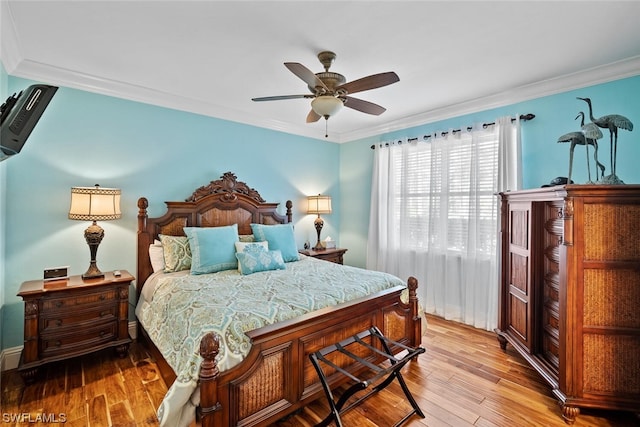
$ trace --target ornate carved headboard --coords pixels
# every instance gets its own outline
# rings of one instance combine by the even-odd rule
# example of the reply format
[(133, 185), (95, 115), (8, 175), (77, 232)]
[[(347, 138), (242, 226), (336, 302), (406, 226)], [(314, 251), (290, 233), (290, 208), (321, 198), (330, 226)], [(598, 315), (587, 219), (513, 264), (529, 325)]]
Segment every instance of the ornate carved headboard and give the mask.
[(221, 178), (197, 189), (183, 202), (166, 202), (167, 210), (165, 214), (156, 218), (149, 218), (147, 213), (148, 201), (144, 196), (138, 200), (137, 265), (137, 275), (136, 279), (138, 294), (147, 278), (153, 273), (149, 257), (149, 247), (160, 234), (169, 235), (184, 235), (183, 227), (211, 227), (238, 224), (238, 234), (251, 234), (250, 223), (273, 224), (292, 222), (292, 203), (289, 199), (286, 203), (286, 215), (282, 215), (277, 212), (278, 203), (267, 203), (256, 190), (250, 187), (245, 183), (237, 180), (236, 175), (230, 172), (225, 172)]

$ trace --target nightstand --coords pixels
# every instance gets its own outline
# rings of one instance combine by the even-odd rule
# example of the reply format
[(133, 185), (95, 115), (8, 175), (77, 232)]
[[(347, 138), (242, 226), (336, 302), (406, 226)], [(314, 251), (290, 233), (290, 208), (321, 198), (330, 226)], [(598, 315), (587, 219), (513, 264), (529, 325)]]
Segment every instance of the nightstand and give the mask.
[(337, 248), (332, 248), (334, 249), (314, 250), (310, 249), (306, 250), (300, 250), (299, 253), (316, 258), (340, 264), (343, 264), (343, 256), (347, 249)]
[(86, 354), (113, 346), (120, 357), (125, 357), (131, 342), (128, 332), (128, 305), (129, 287), (134, 278), (131, 274), (123, 270), (119, 276), (114, 276), (113, 272), (105, 273), (104, 278), (84, 279), (80, 276), (72, 276), (67, 279), (45, 282), (41, 280), (26, 281), (22, 284), (17, 295), (22, 297), (25, 305), (24, 314), (24, 346), (18, 368), (25, 382), (30, 383), (34, 381), (39, 367), (47, 363)]

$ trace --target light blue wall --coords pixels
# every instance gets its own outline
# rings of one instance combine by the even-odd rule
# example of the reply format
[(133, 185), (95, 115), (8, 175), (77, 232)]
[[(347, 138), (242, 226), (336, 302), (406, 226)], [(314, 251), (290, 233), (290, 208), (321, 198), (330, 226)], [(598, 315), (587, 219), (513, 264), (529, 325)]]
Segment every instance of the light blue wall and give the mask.
[[(530, 188), (539, 186), (557, 176), (566, 176), (568, 169), (568, 146), (555, 143), (558, 136), (578, 128), (574, 115), (587, 106), (575, 96), (587, 96), (593, 99), (596, 116), (619, 112), (640, 124), (640, 100), (632, 95), (640, 93), (640, 76), (593, 87), (546, 97), (340, 145), (211, 118), (61, 87), (20, 154), (0, 164), (0, 225), (0, 251), (4, 241), (5, 253), (0, 258), (0, 265), (6, 268), (0, 279), (4, 292), (2, 349), (22, 345), (22, 302), (15, 295), (21, 282), (41, 277), (44, 267), (70, 265), (72, 274), (80, 274), (87, 269), (90, 255), (82, 234), (88, 223), (67, 220), (70, 187), (97, 184), (122, 188), (122, 220), (101, 223), (106, 235), (97, 254), (101, 270), (126, 269), (135, 274), (136, 201), (142, 195), (150, 200), (149, 214), (153, 216), (163, 214), (164, 200), (182, 200), (193, 190), (229, 170), (259, 191), (266, 200), (283, 203), (290, 198), (294, 203), (294, 219), (298, 244), (315, 239), (312, 216), (303, 214), (306, 195), (321, 193), (333, 195), (334, 213), (326, 216), (324, 234), (336, 237), (340, 246), (349, 248), (344, 261), (350, 265), (365, 266), (372, 158), (371, 144), (407, 136), (411, 137), (485, 121), (507, 114), (535, 113), (535, 120), (523, 124), (524, 186)], [(640, 142), (636, 132), (621, 132), (618, 159), (618, 175), (628, 183), (640, 183), (640, 172), (635, 164), (640, 158)], [(0, 95), (19, 91), (33, 82), (9, 76), (1, 70)], [(573, 177), (578, 183), (586, 180), (583, 152), (578, 147)], [(608, 142), (602, 141), (603, 162), (608, 166)]]
[[(135, 275), (136, 259), (137, 199), (142, 196), (149, 198), (149, 216), (158, 216), (164, 213), (164, 200), (184, 200), (192, 191), (229, 171), (258, 190), (267, 201), (281, 203), (280, 212), (285, 213), (284, 203), (289, 199), (294, 202), (294, 221), (299, 247), (307, 240), (314, 241), (313, 216), (304, 214), (305, 196), (320, 193), (334, 195), (336, 212), (340, 212), (338, 156), (340, 147), (336, 144), (173, 110), (61, 87), (56, 94), (20, 153), (4, 162), (7, 180), (2, 196), (7, 201), (1, 217), (6, 218), (5, 236), (6, 253), (3, 259), (6, 269), (3, 348), (21, 345), (23, 340), (23, 303), (16, 295), (21, 282), (41, 278), (45, 267), (70, 265), (70, 274), (82, 274), (89, 266), (89, 249), (82, 236), (89, 223), (67, 219), (71, 186), (100, 186), (122, 188), (122, 220), (99, 223), (106, 232), (97, 254), (98, 267), (103, 271), (126, 269)], [(324, 235), (338, 236), (339, 215), (325, 217)], [(34, 82), (8, 76), (9, 91), (19, 91)]]
[[(367, 240), (373, 153), (369, 146), (376, 143), (409, 137), (414, 137), (439, 131), (463, 128), (475, 123), (493, 122), (499, 116), (532, 113), (537, 116), (534, 120), (522, 123), (523, 159), (523, 188), (537, 188), (556, 177), (568, 175), (569, 144), (557, 144), (558, 137), (568, 132), (579, 130), (579, 121), (574, 120), (579, 110), (588, 114), (587, 104), (575, 97), (588, 97), (592, 99), (595, 117), (611, 114), (621, 114), (630, 119), (636, 128), (633, 132), (619, 130), (619, 139), (617, 161), (617, 175), (627, 184), (640, 184), (640, 178), (640, 108), (640, 75), (600, 85), (531, 100), (500, 108), (480, 112), (359, 140), (340, 145), (340, 161), (342, 209), (340, 213), (341, 232), (340, 237), (341, 244), (350, 249), (345, 256), (345, 262), (357, 266), (364, 267), (366, 260), (366, 244)], [(584, 183), (587, 179), (585, 154), (584, 147), (576, 147), (575, 151), (572, 178), (576, 183)], [(609, 133), (604, 131), (605, 136), (600, 142), (599, 159), (607, 168), (606, 174), (610, 173), (609, 160)]]

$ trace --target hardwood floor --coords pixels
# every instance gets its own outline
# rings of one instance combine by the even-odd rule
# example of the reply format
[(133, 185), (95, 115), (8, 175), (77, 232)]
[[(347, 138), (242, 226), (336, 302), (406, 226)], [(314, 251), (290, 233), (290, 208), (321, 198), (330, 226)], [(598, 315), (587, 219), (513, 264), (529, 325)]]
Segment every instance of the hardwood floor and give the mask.
[[(403, 369), (405, 380), (426, 417), (422, 419), (414, 416), (406, 425), (419, 426), (564, 426), (558, 405), (540, 376), (513, 350), (501, 351), (494, 334), (478, 330), (430, 316), (423, 344), (427, 352)], [(89, 426), (157, 426), (155, 411), (166, 390), (155, 364), (141, 344), (133, 343), (128, 358), (118, 359), (111, 350), (46, 366), (42, 371), (41, 382), (25, 387), (17, 371), (2, 372), (1, 413), (0, 426), (51, 426), (64, 419), (64, 427)], [(410, 409), (396, 382), (342, 417), (345, 426), (358, 427), (390, 426)], [(583, 410), (573, 426), (639, 426), (640, 421), (635, 414), (609, 411)], [(274, 427), (309, 427), (328, 414), (328, 404), (320, 398), (296, 414), (276, 423)], [(23, 417), (23, 422), (16, 422), (14, 417)], [(49, 422), (35, 422), (39, 418)]]

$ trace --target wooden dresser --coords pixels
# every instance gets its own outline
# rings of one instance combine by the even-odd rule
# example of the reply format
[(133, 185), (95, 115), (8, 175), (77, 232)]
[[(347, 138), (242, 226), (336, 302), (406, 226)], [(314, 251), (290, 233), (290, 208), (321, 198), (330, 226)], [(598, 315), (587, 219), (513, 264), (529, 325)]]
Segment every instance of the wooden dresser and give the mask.
[(581, 407), (629, 410), (640, 412), (640, 185), (568, 185), (505, 193), (501, 194), (502, 206), (501, 252), (502, 264), (499, 309), (498, 338), (503, 349), (509, 343), (544, 377), (561, 403), (563, 418), (572, 425)]
[(125, 270), (118, 276), (114, 276), (113, 272), (106, 273), (103, 278), (84, 279), (80, 276), (73, 276), (65, 280), (47, 282), (36, 280), (24, 282), (19, 289), (18, 295), (22, 297), (25, 305), (24, 330), (24, 345), (18, 369), (26, 383), (34, 382), (39, 367), (46, 363), (81, 355), (113, 346), (121, 357), (126, 355), (131, 340), (128, 333), (128, 303), (129, 287), (134, 278)]

